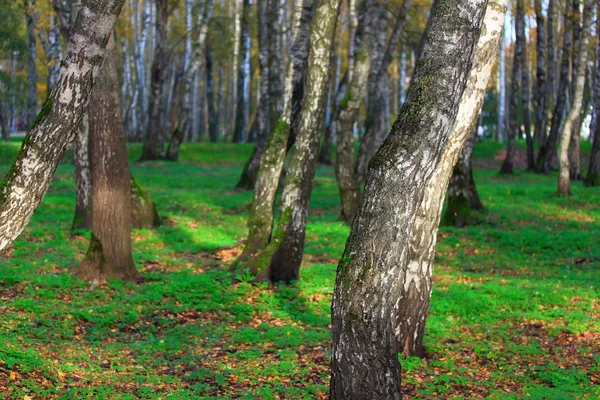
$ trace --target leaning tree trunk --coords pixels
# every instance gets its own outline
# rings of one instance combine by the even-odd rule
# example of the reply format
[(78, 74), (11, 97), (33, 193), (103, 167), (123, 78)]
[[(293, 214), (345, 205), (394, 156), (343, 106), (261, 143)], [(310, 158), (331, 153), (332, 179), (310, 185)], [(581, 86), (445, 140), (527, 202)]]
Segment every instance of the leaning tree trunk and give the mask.
[(550, 133), (540, 148), (537, 159), (536, 172), (541, 173), (549, 173), (552, 166), (552, 160), (555, 154), (555, 149), (559, 136), (559, 132), (563, 122), (563, 111), (567, 102), (567, 93), (569, 85), (570, 60), (572, 36), (571, 28), (572, 22), (567, 14), (564, 18), (563, 48), (560, 73), (559, 88), (557, 93), (554, 97), (554, 104)]
[(126, 140), (122, 122), (116, 63), (117, 57), (113, 36), (108, 43), (106, 60), (101, 69), (88, 111), (90, 130), (90, 161), (92, 180), (92, 231), (90, 246), (84, 259), (76, 269), (73, 274), (91, 282), (103, 282), (109, 279), (137, 280), (139, 275), (133, 261), (131, 242), (131, 216), (130, 177), (128, 168)]
[(36, 0), (26, 0), (25, 4), (26, 10), (26, 19), (28, 43), (27, 63), (28, 81), (26, 124), (28, 129), (34, 121), (36, 116), (37, 102), (37, 74), (36, 69), (37, 51), (35, 29), (35, 23), (33, 14), (36, 4)]
[(525, 38), (524, 34), (525, 30), (524, 4), (523, 0), (517, 0), (515, 20), (515, 31), (516, 37), (511, 80), (511, 89), (509, 109), (509, 120), (508, 141), (505, 159), (500, 170), (500, 174), (512, 175), (514, 171), (514, 164), (516, 149), (516, 139), (519, 133), (519, 103), (523, 104), (523, 99), (521, 96), (521, 90), (525, 91), (522, 79), (523, 75), (522, 70), (526, 64), (525, 61)]
[(361, 104), (366, 92), (371, 65), (371, 61), (374, 56), (376, 30), (385, 28), (379, 26), (378, 18), (380, 13), (380, 8), (377, 1), (369, 0), (364, 0), (364, 6), (359, 8), (365, 13), (359, 17), (360, 24), (356, 33), (355, 40), (358, 45), (358, 56), (354, 61), (354, 65), (346, 94), (338, 106), (337, 125), (340, 129), (337, 133), (336, 162), (335, 167), (336, 177), (341, 199), (341, 212), (340, 219), (348, 224), (352, 222), (360, 201), (360, 187), (355, 169), (356, 162), (354, 141), (354, 125), (357, 121)]
[(265, 280), (270, 278), (270, 272), (268, 266), (260, 256), (271, 238), (273, 219), (273, 210), (275, 198), (288, 147), (291, 130), (299, 116), (304, 92), (304, 72), (307, 68), (309, 48), (309, 26), (313, 17), (313, 8), (314, 0), (295, 0), (293, 11), (291, 61), (288, 66), (285, 83), (284, 106), (281, 119), (273, 131), (261, 158), (260, 167), (252, 204), (248, 221), (249, 232), (245, 247), (242, 253), (231, 267), (232, 271), (242, 271), (247, 268), (259, 280)]
[(159, 138), (161, 126), (161, 117), (164, 113), (161, 108), (164, 104), (161, 101), (166, 73), (167, 51), (167, 42), (168, 0), (155, 0), (156, 14), (155, 29), (156, 35), (153, 60), (151, 70), (151, 89), (148, 113), (147, 135), (143, 145), (142, 154), (139, 161), (149, 161), (156, 160), (162, 157), (164, 149), (159, 148)]
[(550, 83), (546, 78), (546, 39), (545, 20), (542, 8), (542, 4), (541, 0), (534, 0), (534, 5), (537, 25), (536, 34), (537, 38), (536, 45), (536, 78), (534, 99), (533, 100), (535, 112), (535, 117), (534, 140), (539, 147), (545, 138), (551, 92)]
[(84, 12), (79, 15), (68, 43), (67, 54), (63, 61), (58, 80), (36, 121), (24, 140), (17, 159), (5, 177), (0, 190), (0, 252), (7, 248), (19, 235), (27, 224), (46, 193), (56, 169), (66, 150), (73, 138), (88, 104), (93, 80), (96, 76), (104, 58), (106, 44), (111, 34), (123, 4), (123, 0), (86, 0), (83, 6)]
[(570, 183), (569, 155), (568, 153), (571, 136), (574, 127), (580, 117), (582, 107), (586, 76), (586, 72), (588, 53), (588, 42), (590, 34), (594, 5), (594, 0), (586, 0), (585, 5), (583, 19), (583, 28), (578, 41), (577, 54), (577, 69), (574, 74), (575, 88), (571, 106), (566, 117), (562, 130), (558, 154), (559, 161), (558, 196), (571, 196)]
[(272, 282), (290, 282), (299, 278), (299, 271), (303, 255), (305, 231), (308, 213), (308, 205), (313, 186), (320, 138), (324, 123), (329, 81), (330, 53), (335, 33), (340, 1), (334, 0), (319, 0), (316, 5), (314, 17), (310, 27), (308, 68), (304, 98), (293, 152), (282, 195), (281, 215), (278, 220), (270, 242), (262, 256)]
[[(476, 50), (473, 67), (465, 90), (463, 94), (455, 124), (441, 161), (434, 170), (430, 185), (426, 187), (424, 196), (417, 213), (410, 244), (407, 264), (419, 279), (412, 279), (398, 304), (396, 319), (396, 339), (399, 347), (405, 356), (424, 356), (423, 339), (432, 286), (432, 276), (438, 225), (439, 225), (444, 197), (453, 168), (469, 136), (473, 131), (472, 126), (477, 125), (476, 121), (482, 107), (491, 73), (503, 36), (503, 27), (507, 0), (489, 1), (485, 16), (483, 34), (479, 39)], [(475, 201), (475, 194), (470, 198)]]
[[(600, 121), (598, 120), (600, 117), (600, 41), (598, 39), (596, 49), (595, 72), (593, 95), (596, 120), (594, 127), (594, 131), (589, 133), (593, 135), (593, 139), (587, 176), (584, 181), (585, 186), (600, 186)], [(597, 19), (596, 32), (600, 32), (600, 19)]]
[(363, 199), (353, 223), (343, 256), (338, 267), (332, 310), (333, 341), (331, 399), (400, 399), (400, 379), (399, 348), (396, 338), (398, 303), (410, 286), (422, 284), (419, 272), (408, 259), (417, 214), (423, 201), (430, 202), (425, 196), (427, 188), (432, 186), (432, 175), (442, 159), (454, 125), (470, 71), (475, 49), (481, 30), (486, 0), (437, 0), (433, 6), (424, 37), (420, 60), (418, 61), (406, 101), (388, 137), (371, 160)]

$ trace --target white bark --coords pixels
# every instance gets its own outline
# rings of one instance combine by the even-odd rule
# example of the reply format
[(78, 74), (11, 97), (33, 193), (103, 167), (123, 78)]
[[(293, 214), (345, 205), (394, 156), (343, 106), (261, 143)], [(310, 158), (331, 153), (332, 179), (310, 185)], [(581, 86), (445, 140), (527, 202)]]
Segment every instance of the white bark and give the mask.
[(26, 137), (17, 159), (3, 181), (0, 191), (0, 251), (4, 250), (15, 240), (25, 227), (43, 198), (50, 184), (55, 171), (66, 149), (72, 141), (89, 101), (93, 79), (98, 75), (105, 52), (105, 48), (123, 4), (123, 0), (87, 0), (80, 11), (69, 41), (67, 55), (62, 65), (58, 79), (34, 126)]

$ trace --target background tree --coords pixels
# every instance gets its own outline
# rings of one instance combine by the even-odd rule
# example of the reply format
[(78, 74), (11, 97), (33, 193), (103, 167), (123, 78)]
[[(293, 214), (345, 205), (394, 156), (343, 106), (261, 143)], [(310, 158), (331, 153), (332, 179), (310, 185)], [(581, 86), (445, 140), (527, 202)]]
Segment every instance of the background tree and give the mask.
[(131, 212), (130, 177), (127, 161), (126, 139), (122, 124), (116, 64), (116, 54), (114, 37), (111, 37), (107, 46), (106, 59), (102, 67), (88, 108), (90, 132), (90, 160), (92, 183), (92, 232), (89, 249), (84, 259), (74, 272), (75, 275), (89, 281), (102, 282), (110, 278), (136, 281), (139, 276), (133, 261), (131, 245)]

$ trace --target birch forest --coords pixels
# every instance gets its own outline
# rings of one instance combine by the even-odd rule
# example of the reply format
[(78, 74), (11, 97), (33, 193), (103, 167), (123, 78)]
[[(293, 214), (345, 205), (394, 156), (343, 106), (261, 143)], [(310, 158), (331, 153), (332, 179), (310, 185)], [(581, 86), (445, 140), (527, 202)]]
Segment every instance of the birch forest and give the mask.
[(393, 399), (600, 399), (600, 8), (597, 0), (0, 0), (0, 399)]

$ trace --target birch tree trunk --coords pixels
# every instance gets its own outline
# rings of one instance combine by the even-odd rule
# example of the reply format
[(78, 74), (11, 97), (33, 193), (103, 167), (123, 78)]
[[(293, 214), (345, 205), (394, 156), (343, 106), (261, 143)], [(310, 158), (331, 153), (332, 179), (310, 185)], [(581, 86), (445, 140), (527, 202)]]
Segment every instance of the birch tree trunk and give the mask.
[(357, 210), (360, 199), (360, 188), (358, 178), (355, 171), (356, 165), (354, 131), (353, 127), (358, 118), (359, 110), (367, 90), (368, 85), (372, 59), (379, 58), (374, 53), (376, 45), (376, 27), (382, 8), (376, 0), (363, 0), (363, 4), (359, 8), (364, 14), (359, 14), (359, 25), (355, 37), (356, 46), (358, 55), (354, 61), (353, 69), (349, 74), (352, 78), (349, 82), (347, 92), (338, 107), (337, 125), (340, 129), (337, 133), (337, 145), (336, 150), (337, 154), (335, 167), (337, 184), (340, 192), (341, 204), (341, 210), (340, 219), (350, 224)]
[[(571, 180), (582, 180), (581, 172), (580, 151), (580, 134), (582, 122), (582, 116), (578, 115), (573, 122), (572, 127), (570, 146), (568, 150), (569, 167)], [(573, 52), (577, 51), (582, 37), (582, 17), (580, 9), (580, 0), (573, 0), (573, 17), (575, 21), (573, 29)], [(577, 82), (576, 74), (578, 69), (578, 58), (576, 53), (572, 58), (572, 64), (571, 69), (572, 77), (569, 95), (571, 100), (575, 97)], [(587, 64), (583, 74), (585, 75), (587, 71)]]
[(516, 150), (516, 139), (519, 134), (520, 119), (519, 118), (519, 104), (523, 105), (523, 97), (520, 97), (524, 91), (524, 83), (522, 80), (524, 73), (522, 69), (526, 67), (525, 57), (524, 16), (524, 4), (523, 0), (517, 0), (515, 20), (515, 50), (511, 75), (511, 89), (509, 111), (509, 122), (508, 141), (505, 159), (500, 170), (500, 174), (512, 175), (514, 172), (514, 162)]
[(545, 19), (543, 13), (541, 0), (534, 0), (534, 7), (537, 27), (536, 30), (537, 35), (536, 44), (536, 82), (534, 100), (535, 117), (534, 140), (538, 147), (542, 144), (546, 136), (546, 131), (549, 105), (551, 98), (551, 92), (550, 83), (546, 76), (546, 34)]
[(270, 268), (270, 279), (274, 282), (289, 282), (299, 279), (299, 271), (303, 255), (305, 231), (308, 213), (308, 205), (313, 186), (320, 138), (324, 126), (325, 112), (329, 82), (330, 54), (335, 33), (340, 2), (336, 0), (319, 0), (316, 4), (315, 14), (310, 27), (308, 68), (304, 98), (292, 156), (282, 195), (281, 213), (274, 230), (272, 238), (263, 255)]
[(440, 163), (453, 128), (470, 71), (475, 48), (481, 31), (486, 0), (438, 0), (433, 5), (423, 41), (423, 45), (406, 101), (388, 137), (370, 162), (365, 192), (350, 233), (343, 256), (338, 268), (332, 308), (333, 347), (332, 358), (331, 399), (400, 399), (400, 369), (396, 334), (398, 309), (398, 303), (407, 288), (422, 281), (408, 261), (409, 248), (414, 232), (416, 216), (423, 201), (430, 202), (425, 196), (426, 188), (431, 186), (433, 172)]
[[(590, 157), (588, 172), (584, 182), (585, 186), (600, 186), (600, 121), (597, 120), (600, 118), (600, 40), (598, 40), (596, 46), (595, 75), (593, 91), (593, 101), (596, 121), (594, 125), (594, 130), (589, 134), (593, 136), (592, 147)], [(597, 18), (596, 32), (600, 32), (600, 18)]]
[[(549, 102), (548, 107), (549, 111), (553, 109), (549, 108), (557, 101), (557, 88), (558, 84), (557, 61), (557, 55), (555, 39), (556, 19), (556, 0), (548, 0), (547, 19), (548, 54), (548, 80)], [(541, 144), (545, 143), (545, 139)]]
[(304, 90), (304, 73), (307, 69), (309, 53), (309, 27), (313, 18), (314, 0), (294, 0), (292, 29), (291, 60), (287, 68), (282, 117), (273, 131), (261, 158), (259, 172), (248, 222), (249, 233), (244, 250), (231, 267), (232, 271), (242, 271), (247, 268), (259, 281), (270, 279), (270, 266), (268, 258), (263, 256), (263, 251), (271, 238), (273, 222), (273, 210), (275, 198), (288, 147), (289, 140), (292, 128), (295, 124), (295, 120), (299, 119)]
[(387, 135), (390, 127), (385, 116), (385, 103), (389, 95), (384, 82), (387, 78), (389, 65), (393, 58), (394, 51), (397, 47), (407, 18), (409, 8), (412, 4), (412, 0), (405, 0), (399, 8), (389, 41), (386, 46), (386, 20), (383, 16), (387, 14), (387, 10), (382, 8), (382, 15), (376, 23), (385, 25), (377, 31), (376, 38), (377, 38), (373, 60), (373, 64), (369, 75), (367, 117), (365, 124), (366, 131), (362, 138), (357, 164), (358, 180), (360, 184), (365, 182), (368, 163)]
[(90, 229), (92, 226), (92, 198), (92, 181), (89, 158), (89, 119), (86, 111), (80, 125), (78, 131), (75, 136), (74, 145), (74, 165), (76, 189), (76, 200), (75, 215), (72, 224), (71, 233), (81, 229)]
[[(258, 133), (255, 141), (256, 145), (251, 155), (242, 172), (240, 179), (235, 189), (250, 190), (254, 188), (256, 181), (260, 162), (260, 158), (264, 149), (266, 139), (276, 123), (271, 116), (275, 114), (277, 98), (272, 98), (271, 95), (278, 95), (272, 89), (275, 85), (272, 79), (278, 80), (277, 71), (277, 65), (273, 64), (272, 52), (275, 47), (272, 42), (277, 40), (277, 36), (271, 37), (275, 21), (270, 20), (273, 16), (272, 9), (274, 2), (278, 4), (276, 0), (261, 0), (257, 5), (258, 22), (259, 28), (258, 36), (259, 52), (258, 56), (259, 60), (259, 100), (257, 113)], [(238, 107), (242, 107), (245, 105), (238, 100)], [(246, 91), (242, 92), (246, 97)], [(250, 78), (245, 75), (245, 79)]]
[(499, 50), (499, 62), (498, 75), (499, 73), (498, 82), (498, 115), (496, 137), (498, 142), (503, 142), (506, 135), (506, 94), (507, 90), (506, 85), (506, 40), (503, 33), (500, 43)]
[(27, 116), (26, 124), (27, 128), (31, 127), (35, 119), (37, 112), (37, 74), (36, 69), (37, 51), (35, 29), (35, 23), (33, 14), (36, 4), (36, 0), (25, 0), (27, 34), (28, 40), (27, 66), (28, 78), (27, 107), (26, 118)]
[(529, 69), (527, 62), (527, 38), (525, 32), (525, 11), (524, 0), (517, 0), (517, 18), (521, 20), (518, 26), (521, 32), (517, 34), (517, 45), (521, 46), (521, 52), (522, 56), (520, 60), (521, 62), (520, 70), (521, 103), (521, 107), (523, 114), (523, 120), (526, 142), (527, 171), (532, 171), (535, 169), (534, 146), (531, 131), (530, 106), (530, 96)]
[[(488, 3), (484, 20), (484, 34), (479, 38), (469, 79), (461, 100), (457, 117), (442, 159), (433, 172), (431, 184), (427, 186), (416, 217), (410, 244), (407, 264), (418, 279), (409, 280), (402, 297), (398, 302), (395, 333), (398, 345), (405, 356), (424, 356), (423, 339), (432, 288), (432, 276), (438, 225), (439, 225), (447, 186), (457, 160), (465, 151), (465, 142), (477, 132), (472, 127), (477, 125), (476, 121), (482, 107), (487, 87), (503, 36), (503, 30), (507, 0), (493, 0)], [(476, 195), (471, 193), (470, 198), (474, 202)]]
[(536, 172), (541, 173), (549, 173), (552, 166), (552, 160), (555, 154), (555, 147), (558, 140), (563, 118), (563, 111), (567, 102), (567, 93), (569, 85), (570, 59), (572, 39), (572, 19), (566, 14), (564, 19), (563, 40), (563, 46), (560, 76), (559, 89), (554, 99), (555, 99), (550, 132), (540, 149), (537, 160)]
[(205, 57), (205, 49), (206, 39), (208, 32), (208, 25), (212, 17), (214, 6), (214, 0), (205, 0), (202, 8), (198, 15), (198, 36), (197, 41), (193, 43), (193, 51), (190, 58), (191, 63), (185, 71), (183, 79), (183, 89), (184, 97), (180, 109), (180, 121), (178, 126), (173, 133), (166, 154), (166, 159), (170, 161), (177, 161), (179, 154), (181, 144), (187, 134), (190, 139), (196, 131), (194, 124), (197, 107), (194, 106), (197, 100), (198, 78), (202, 59)]
[(93, 205), (92, 210), (92, 231), (90, 246), (84, 259), (74, 272), (77, 277), (93, 282), (103, 282), (109, 279), (137, 280), (139, 275), (133, 262), (131, 242), (131, 214), (130, 177), (127, 161), (126, 139), (122, 123), (117, 74), (115, 41), (113, 36), (108, 43), (106, 61), (102, 66), (88, 111), (90, 127), (90, 149)]
[(124, 0), (86, 0), (83, 5), (84, 12), (79, 15), (75, 24), (57, 82), (35, 123), (25, 138), (17, 159), (3, 180), (0, 190), (0, 251), (5, 250), (19, 235), (27, 224), (46, 193), (56, 169), (65, 151), (73, 139), (89, 101), (93, 79), (97, 76), (104, 57), (106, 44), (112, 32)]
[(575, 88), (570, 108), (564, 122), (561, 133), (558, 153), (559, 163), (558, 196), (571, 196), (570, 183), (569, 155), (568, 153), (572, 132), (581, 114), (585, 84), (588, 53), (588, 44), (591, 28), (591, 23), (593, 15), (594, 4), (594, 0), (586, 0), (585, 5), (583, 19), (583, 28), (578, 39), (578, 45), (576, 49), (577, 69), (574, 73)]
[(162, 108), (165, 105), (161, 101), (166, 73), (166, 57), (167, 35), (168, 9), (168, 0), (155, 0), (155, 7), (156, 16), (155, 25), (155, 43), (153, 60), (151, 70), (151, 89), (148, 112), (148, 125), (146, 129), (146, 140), (144, 141), (142, 153), (139, 161), (149, 161), (156, 160), (164, 156), (164, 148), (161, 148), (159, 139), (161, 127), (161, 116), (165, 114)]
[(208, 134), (211, 142), (216, 142), (218, 137), (218, 119), (217, 112), (215, 108), (214, 89), (213, 66), (213, 50), (209, 39), (206, 48), (206, 72), (206, 84), (208, 117), (209, 127)]
[[(242, 5), (242, 11), (239, 41), (238, 70), (233, 73), (237, 74), (237, 84), (234, 101), (236, 102), (235, 113), (235, 121), (233, 137), (233, 143), (243, 143), (247, 135), (247, 125), (248, 123), (245, 111), (247, 98), (244, 92), (246, 85), (246, 80), (251, 78), (246, 73), (245, 63), (246, 55), (246, 47), (248, 43), (250, 18), (250, 4), (249, 0), (243, 0)], [(258, 8), (264, 7), (265, 0), (261, 0), (260, 4), (258, 4)], [(266, 27), (259, 27), (259, 36), (260, 30)], [(259, 64), (260, 62), (260, 54), (259, 56)]]

